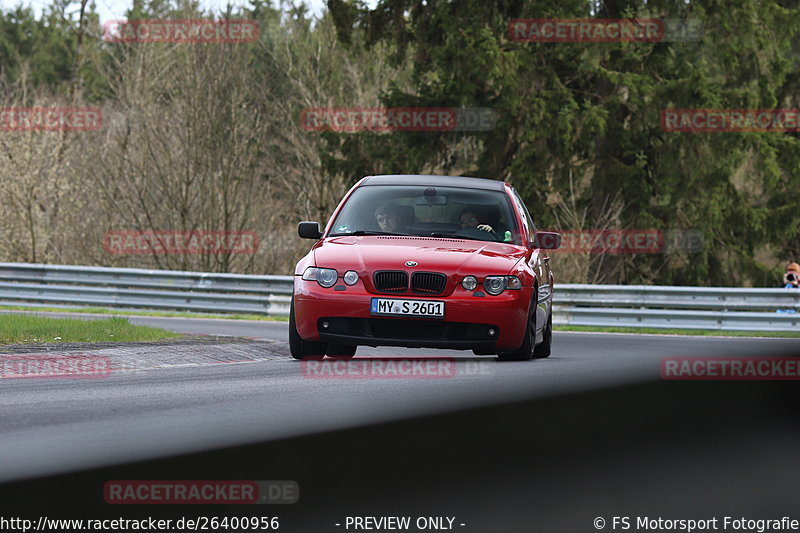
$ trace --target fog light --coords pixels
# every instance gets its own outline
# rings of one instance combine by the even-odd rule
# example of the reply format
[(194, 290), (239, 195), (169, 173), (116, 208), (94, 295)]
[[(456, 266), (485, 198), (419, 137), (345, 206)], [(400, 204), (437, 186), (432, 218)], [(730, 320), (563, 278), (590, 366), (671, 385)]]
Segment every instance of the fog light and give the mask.
[(328, 329), (330, 325), (328, 321), (323, 321), (321, 325), (323, 329)]
[(473, 291), (477, 286), (478, 282), (476, 276), (466, 276), (462, 281), (462, 286), (465, 290), (469, 291)]
[(350, 286), (354, 285), (358, 280), (358, 276), (357, 272), (350, 270), (345, 273), (343, 277), (345, 283)]
[(490, 328), (488, 331), (488, 335), (491, 337), (493, 337), (496, 335), (496, 331), (494, 328)]

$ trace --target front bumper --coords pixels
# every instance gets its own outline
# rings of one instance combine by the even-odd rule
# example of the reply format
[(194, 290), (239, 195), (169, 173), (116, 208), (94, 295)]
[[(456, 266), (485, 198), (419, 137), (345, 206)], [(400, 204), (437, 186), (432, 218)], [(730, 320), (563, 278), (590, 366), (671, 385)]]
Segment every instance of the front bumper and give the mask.
[[(295, 317), (298, 334), (304, 339), (360, 345), (471, 349), (490, 352), (515, 349), (522, 344), (527, 325), (528, 309), (531, 299), (532, 287), (524, 287), (520, 290), (507, 290), (499, 296), (481, 295), (458, 287), (451, 295), (426, 297), (410, 294), (377, 294), (368, 292), (360, 281), (353, 286), (341, 284), (328, 289), (322, 288), (314, 281), (305, 281), (295, 275), (294, 292)], [(379, 317), (370, 314), (370, 302), (373, 297), (445, 301), (445, 314), (444, 319), (399, 317)]]

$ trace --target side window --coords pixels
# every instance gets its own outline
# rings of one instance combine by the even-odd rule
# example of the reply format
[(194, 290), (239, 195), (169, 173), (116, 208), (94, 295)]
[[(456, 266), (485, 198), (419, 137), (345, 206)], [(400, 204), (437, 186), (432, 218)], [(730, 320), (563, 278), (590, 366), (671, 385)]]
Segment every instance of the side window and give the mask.
[(523, 219), (523, 223), (531, 237), (537, 231), (533, 219), (524, 203), (515, 189), (512, 189), (512, 194), (515, 202), (521, 214), (521, 218)]

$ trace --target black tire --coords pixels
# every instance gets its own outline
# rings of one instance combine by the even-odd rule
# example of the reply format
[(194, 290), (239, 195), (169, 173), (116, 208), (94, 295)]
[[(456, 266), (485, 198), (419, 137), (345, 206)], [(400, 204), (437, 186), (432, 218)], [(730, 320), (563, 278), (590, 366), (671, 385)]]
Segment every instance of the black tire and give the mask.
[(327, 348), (327, 344), (323, 342), (307, 341), (300, 337), (296, 329), (294, 303), (292, 298), (289, 321), (289, 341), (290, 353), (294, 359), (319, 360), (323, 358)]
[(533, 356), (535, 345), (536, 313), (536, 308), (538, 300), (538, 292), (535, 290), (529, 311), (528, 320), (528, 327), (521, 346), (517, 350), (498, 352), (498, 361), (525, 361), (530, 360)]
[(326, 352), (327, 356), (334, 359), (351, 359), (355, 355), (357, 347), (356, 345), (352, 345), (333, 343), (329, 343)]
[(536, 359), (546, 358), (551, 355), (552, 337), (552, 309), (545, 329), (543, 332), (543, 341), (534, 347), (533, 356)]

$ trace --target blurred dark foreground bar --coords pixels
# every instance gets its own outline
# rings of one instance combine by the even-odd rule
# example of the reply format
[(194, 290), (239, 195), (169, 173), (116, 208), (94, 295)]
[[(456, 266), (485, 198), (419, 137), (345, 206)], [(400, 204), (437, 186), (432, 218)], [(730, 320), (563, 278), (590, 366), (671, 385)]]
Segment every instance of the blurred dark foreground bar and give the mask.
[[(800, 518), (800, 405), (797, 382), (661, 382), (505, 405), (284, 440), (8, 484), (0, 487), (0, 515), (59, 518), (115, 518), (203, 516), (279, 516), (281, 531), (314, 532), (343, 531), (346, 516), (411, 516), (412, 525), (418, 516), (455, 517), (454, 529), (466, 532), (524, 531), (550, 532), (595, 531), (594, 519), (603, 517), (610, 532), (613, 516), (683, 519), (732, 516), (738, 518)], [(286, 505), (110, 505), (103, 500), (103, 486), (109, 480), (295, 480), (299, 486), (299, 502)]]

